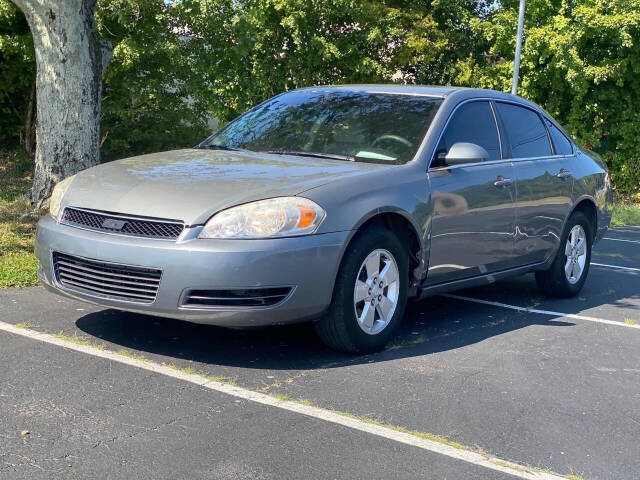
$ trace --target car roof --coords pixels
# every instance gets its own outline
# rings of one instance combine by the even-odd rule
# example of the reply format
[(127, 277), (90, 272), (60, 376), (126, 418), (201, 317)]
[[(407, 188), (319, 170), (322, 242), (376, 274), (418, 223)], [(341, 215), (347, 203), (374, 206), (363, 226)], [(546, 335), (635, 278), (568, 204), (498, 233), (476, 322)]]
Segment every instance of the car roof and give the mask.
[(513, 101), (537, 108), (539, 107), (521, 97), (507, 93), (494, 90), (474, 88), (446, 86), (410, 85), (390, 84), (350, 84), (346, 85), (332, 85), (308, 87), (297, 90), (302, 90), (345, 91), (396, 94), (433, 96), (442, 98), (451, 97), (459, 97), (460, 100), (478, 97)]

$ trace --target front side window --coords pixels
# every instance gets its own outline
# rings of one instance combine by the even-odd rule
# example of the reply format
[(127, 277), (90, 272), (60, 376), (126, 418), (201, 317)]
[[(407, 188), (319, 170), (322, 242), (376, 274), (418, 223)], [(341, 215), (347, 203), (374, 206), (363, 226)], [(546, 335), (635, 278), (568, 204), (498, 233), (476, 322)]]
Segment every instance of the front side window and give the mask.
[(396, 164), (406, 163), (414, 157), (441, 103), (441, 98), (416, 95), (392, 94), (361, 91), (318, 89), (310, 89), (290, 92), (271, 99), (239, 117), (201, 144), (201, 148), (227, 148), (274, 153), (316, 156), (355, 161)]
[(573, 154), (573, 148), (571, 143), (565, 135), (560, 129), (556, 127), (554, 123), (547, 119), (546, 118), (547, 127), (554, 146), (554, 153), (557, 155), (569, 155)]
[(511, 104), (496, 102), (495, 104), (502, 121), (511, 151), (511, 158), (522, 158), (543, 157), (551, 155), (551, 148), (546, 130), (538, 114), (530, 109)]
[(483, 147), (489, 154), (489, 160), (500, 160), (500, 153), (499, 138), (493, 113), (488, 102), (484, 101), (474, 101), (463, 104), (455, 111), (448, 124), (442, 136), (436, 151), (436, 163), (434, 166), (438, 165), (438, 157), (442, 154), (446, 154), (454, 144), (460, 142), (473, 143)]

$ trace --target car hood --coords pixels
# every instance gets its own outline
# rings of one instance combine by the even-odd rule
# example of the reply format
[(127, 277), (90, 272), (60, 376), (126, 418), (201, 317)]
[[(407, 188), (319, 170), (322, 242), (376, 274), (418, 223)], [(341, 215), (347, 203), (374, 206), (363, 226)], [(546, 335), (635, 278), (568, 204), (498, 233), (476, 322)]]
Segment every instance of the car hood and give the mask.
[(256, 200), (280, 196), (293, 196), (336, 179), (391, 167), (386, 165), (350, 162), (318, 158), (287, 156), (254, 152), (219, 151), (196, 149), (187, 149), (140, 156), (102, 164), (79, 173), (73, 181), (63, 199), (63, 205), (119, 213), (184, 221), (188, 225), (203, 224), (215, 212), (231, 206)]

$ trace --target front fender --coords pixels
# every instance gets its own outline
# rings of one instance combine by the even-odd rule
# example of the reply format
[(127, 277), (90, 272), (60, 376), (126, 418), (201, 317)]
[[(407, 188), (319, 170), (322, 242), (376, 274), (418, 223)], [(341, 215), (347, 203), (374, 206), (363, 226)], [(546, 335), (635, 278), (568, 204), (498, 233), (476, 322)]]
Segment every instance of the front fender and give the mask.
[(381, 171), (376, 171), (354, 178), (346, 178), (305, 191), (301, 195), (314, 201), (324, 208), (328, 214), (316, 233), (327, 233), (347, 230), (351, 232), (344, 248), (362, 226), (377, 216), (392, 213), (400, 216), (408, 222), (419, 240), (421, 256), (420, 263), (424, 265), (428, 244), (427, 237), (429, 221), (431, 215), (429, 203), (429, 187), (427, 177), (421, 166), (416, 163), (392, 167)]

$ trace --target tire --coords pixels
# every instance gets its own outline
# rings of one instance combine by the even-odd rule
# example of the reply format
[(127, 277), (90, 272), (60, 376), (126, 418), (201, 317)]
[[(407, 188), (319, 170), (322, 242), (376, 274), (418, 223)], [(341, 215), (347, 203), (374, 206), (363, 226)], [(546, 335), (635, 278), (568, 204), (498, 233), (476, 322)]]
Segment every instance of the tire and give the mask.
[[(394, 337), (403, 317), (407, 300), (407, 294), (409, 259), (406, 243), (401, 241), (394, 233), (383, 227), (373, 226), (358, 233), (346, 250), (336, 280), (331, 304), (326, 315), (316, 323), (316, 331), (326, 345), (333, 349), (350, 353), (368, 353), (380, 350)], [(377, 277), (375, 289), (364, 262), (369, 259), (372, 270), (375, 274), (376, 251), (379, 259), (380, 273), (390, 264), (383, 276), (388, 278)], [(388, 312), (393, 298), (397, 298), (391, 314), (384, 317), (380, 312)], [(393, 284), (393, 266), (397, 267), (397, 280)], [(360, 298), (367, 294), (365, 299), (356, 301), (356, 294)], [(381, 289), (380, 282), (386, 283)]]
[[(560, 246), (551, 267), (547, 270), (535, 272), (535, 277), (539, 288), (548, 296), (563, 298), (573, 297), (579, 293), (587, 279), (590, 263), (593, 238), (593, 227), (584, 213), (577, 211), (572, 213), (567, 222), (560, 242)], [(568, 243), (572, 232), (580, 233), (580, 227), (584, 235), (584, 263), (578, 276), (577, 270), (571, 270), (568, 275), (564, 269), (572, 267), (568, 263), (571, 258), (577, 261), (576, 267), (580, 267), (580, 258), (575, 257)], [(577, 248), (578, 253), (583, 250)], [(567, 255), (571, 250), (571, 255)]]

